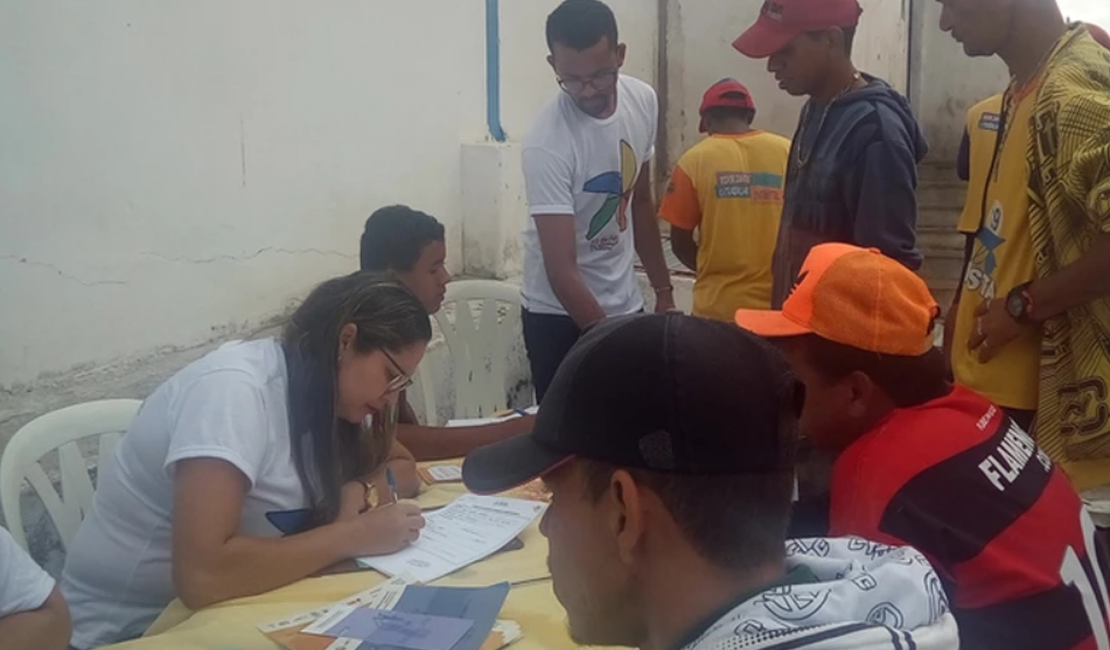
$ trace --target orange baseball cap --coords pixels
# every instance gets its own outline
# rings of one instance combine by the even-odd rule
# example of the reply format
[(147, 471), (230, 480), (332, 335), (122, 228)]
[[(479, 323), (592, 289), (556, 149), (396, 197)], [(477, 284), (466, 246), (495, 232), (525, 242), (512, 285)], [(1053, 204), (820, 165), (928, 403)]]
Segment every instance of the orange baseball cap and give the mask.
[(739, 310), (734, 318), (737, 325), (765, 338), (778, 338), (813, 334), (827, 340), (863, 350), (899, 356), (921, 356), (933, 346), (935, 321), (941, 312), (925, 282), (913, 272), (874, 249), (866, 249), (846, 244), (832, 243), (815, 246), (806, 258), (796, 284), (780, 311)]

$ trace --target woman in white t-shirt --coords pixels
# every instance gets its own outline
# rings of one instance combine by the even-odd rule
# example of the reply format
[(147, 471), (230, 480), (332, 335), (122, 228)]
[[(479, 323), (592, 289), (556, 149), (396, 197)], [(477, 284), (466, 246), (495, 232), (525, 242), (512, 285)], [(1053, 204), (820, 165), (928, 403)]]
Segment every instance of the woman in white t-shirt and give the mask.
[[(282, 587), (347, 558), (395, 552), (416, 539), (424, 522), (417, 506), (393, 503), (383, 476), (387, 466), (394, 474), (402, 497), (414, 495), (418, 485), (413, 457), (395, 443), (387, 417), (420, 362), (431, 334), (428, 316), (415, 296), (386, 275), (361, 273), (327, 281), (315, 289), (293, 315), (281, 338), (226, 345), (177, 372), (147, 399), (110, 459), (102, 459), (98, 488), (91, 509), (71, 545), (63, 576), (63, 590), (74, 617), (73, 647), (83, 650), (139, 636), (176, 595), (191, 609)], [(384, 496), (383, 505), (367, 508), (372, 491)]]

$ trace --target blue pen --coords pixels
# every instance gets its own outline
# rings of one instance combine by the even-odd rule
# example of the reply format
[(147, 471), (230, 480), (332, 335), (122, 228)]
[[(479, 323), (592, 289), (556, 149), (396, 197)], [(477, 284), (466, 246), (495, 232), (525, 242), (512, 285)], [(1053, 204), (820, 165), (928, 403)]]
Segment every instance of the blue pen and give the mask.
[(392, 494), (393, 503), (397, 503), (398, 499), (398, 492), (396, 480), (393, 472), (391, 468), (387, 467), (386, 470), (386, 478)]
[(520, 409), (513, 408), (513, 412), (517, 415), (522, 417), (530, 415), (527, 411)]

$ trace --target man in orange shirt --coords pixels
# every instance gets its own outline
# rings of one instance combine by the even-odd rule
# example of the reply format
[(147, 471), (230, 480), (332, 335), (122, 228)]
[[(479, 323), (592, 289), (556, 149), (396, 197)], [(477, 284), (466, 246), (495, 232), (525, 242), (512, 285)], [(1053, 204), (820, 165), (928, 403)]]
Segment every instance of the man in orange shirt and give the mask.
[(790, 147), (789, 139), (750, 127), (757, 112), (749, 90), (735, 79), (723, 79), (706, 90), (700, 110), (700, 131), (710, 135), (683, 155), (674, 171), (659, 213), (671, 226), (671, 247), (680, 261), (698, 274), (694, 289), (694, 315), (730, 322), (737, 308), (770, 309), (772, 284), (771, 266), (782, 212), (784, 183)]

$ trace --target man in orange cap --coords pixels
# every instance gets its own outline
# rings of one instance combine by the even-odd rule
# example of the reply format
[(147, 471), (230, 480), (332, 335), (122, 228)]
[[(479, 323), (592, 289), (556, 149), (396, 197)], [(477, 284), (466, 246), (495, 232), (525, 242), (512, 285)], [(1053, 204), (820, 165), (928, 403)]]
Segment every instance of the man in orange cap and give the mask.
[(678, 258), (697, 275), (693, 299), (693, 315), (731, 322), (737, 308), (770, 308), (772, 281), (771, 266), (782, 208), (784, 184), (790, 141), (778, 135), (751, 128), (757, 110), (748, 88), (735, 79), (723, 79), (706, 90), (700, 109), (700, 131), (709, 135), (685, 153), (677, 163), (660, 209), (660, 217), (671, 224), (671, 247)]
[(841, 242), (873, 247), (916, 271), (923, 261), (916, 244), (917, 186), (916, 164), (925, 157), (929, 147), (904, 97), (884, 81), (856, 70), (850, 53), (862, 10), (856, 0), (766, 0), (757, 21), (734, 42), (734, 47), (750, 59), (767, 59), (767, 68), (789, 95), (808, 97), (793, 139), (781, 221), (774, 258), (772, 306), (779, 309), (810, 248), (824, 242)]
[(1107, 647), (1107, 592), (1097, 553), (1094, 525), (1065, 475), (1000, 408), (971, 391), (948, 384), (944, 356), (932, 346), (938, 308), (925, 283), (912, 272), (873, 249), (827, 243), (813, 248), (781, 312), (738, 311), (737, 324), (765, 337), (778, 339), (807, 391), (801, 429), (813, 445), (839, 453), (831, 479), (830, 535), (857, 536), (880, 542), (912, 545), (925, 553), (944, 576), (961, 634), (961, 647), (1052, 650), (1091, 650)]

